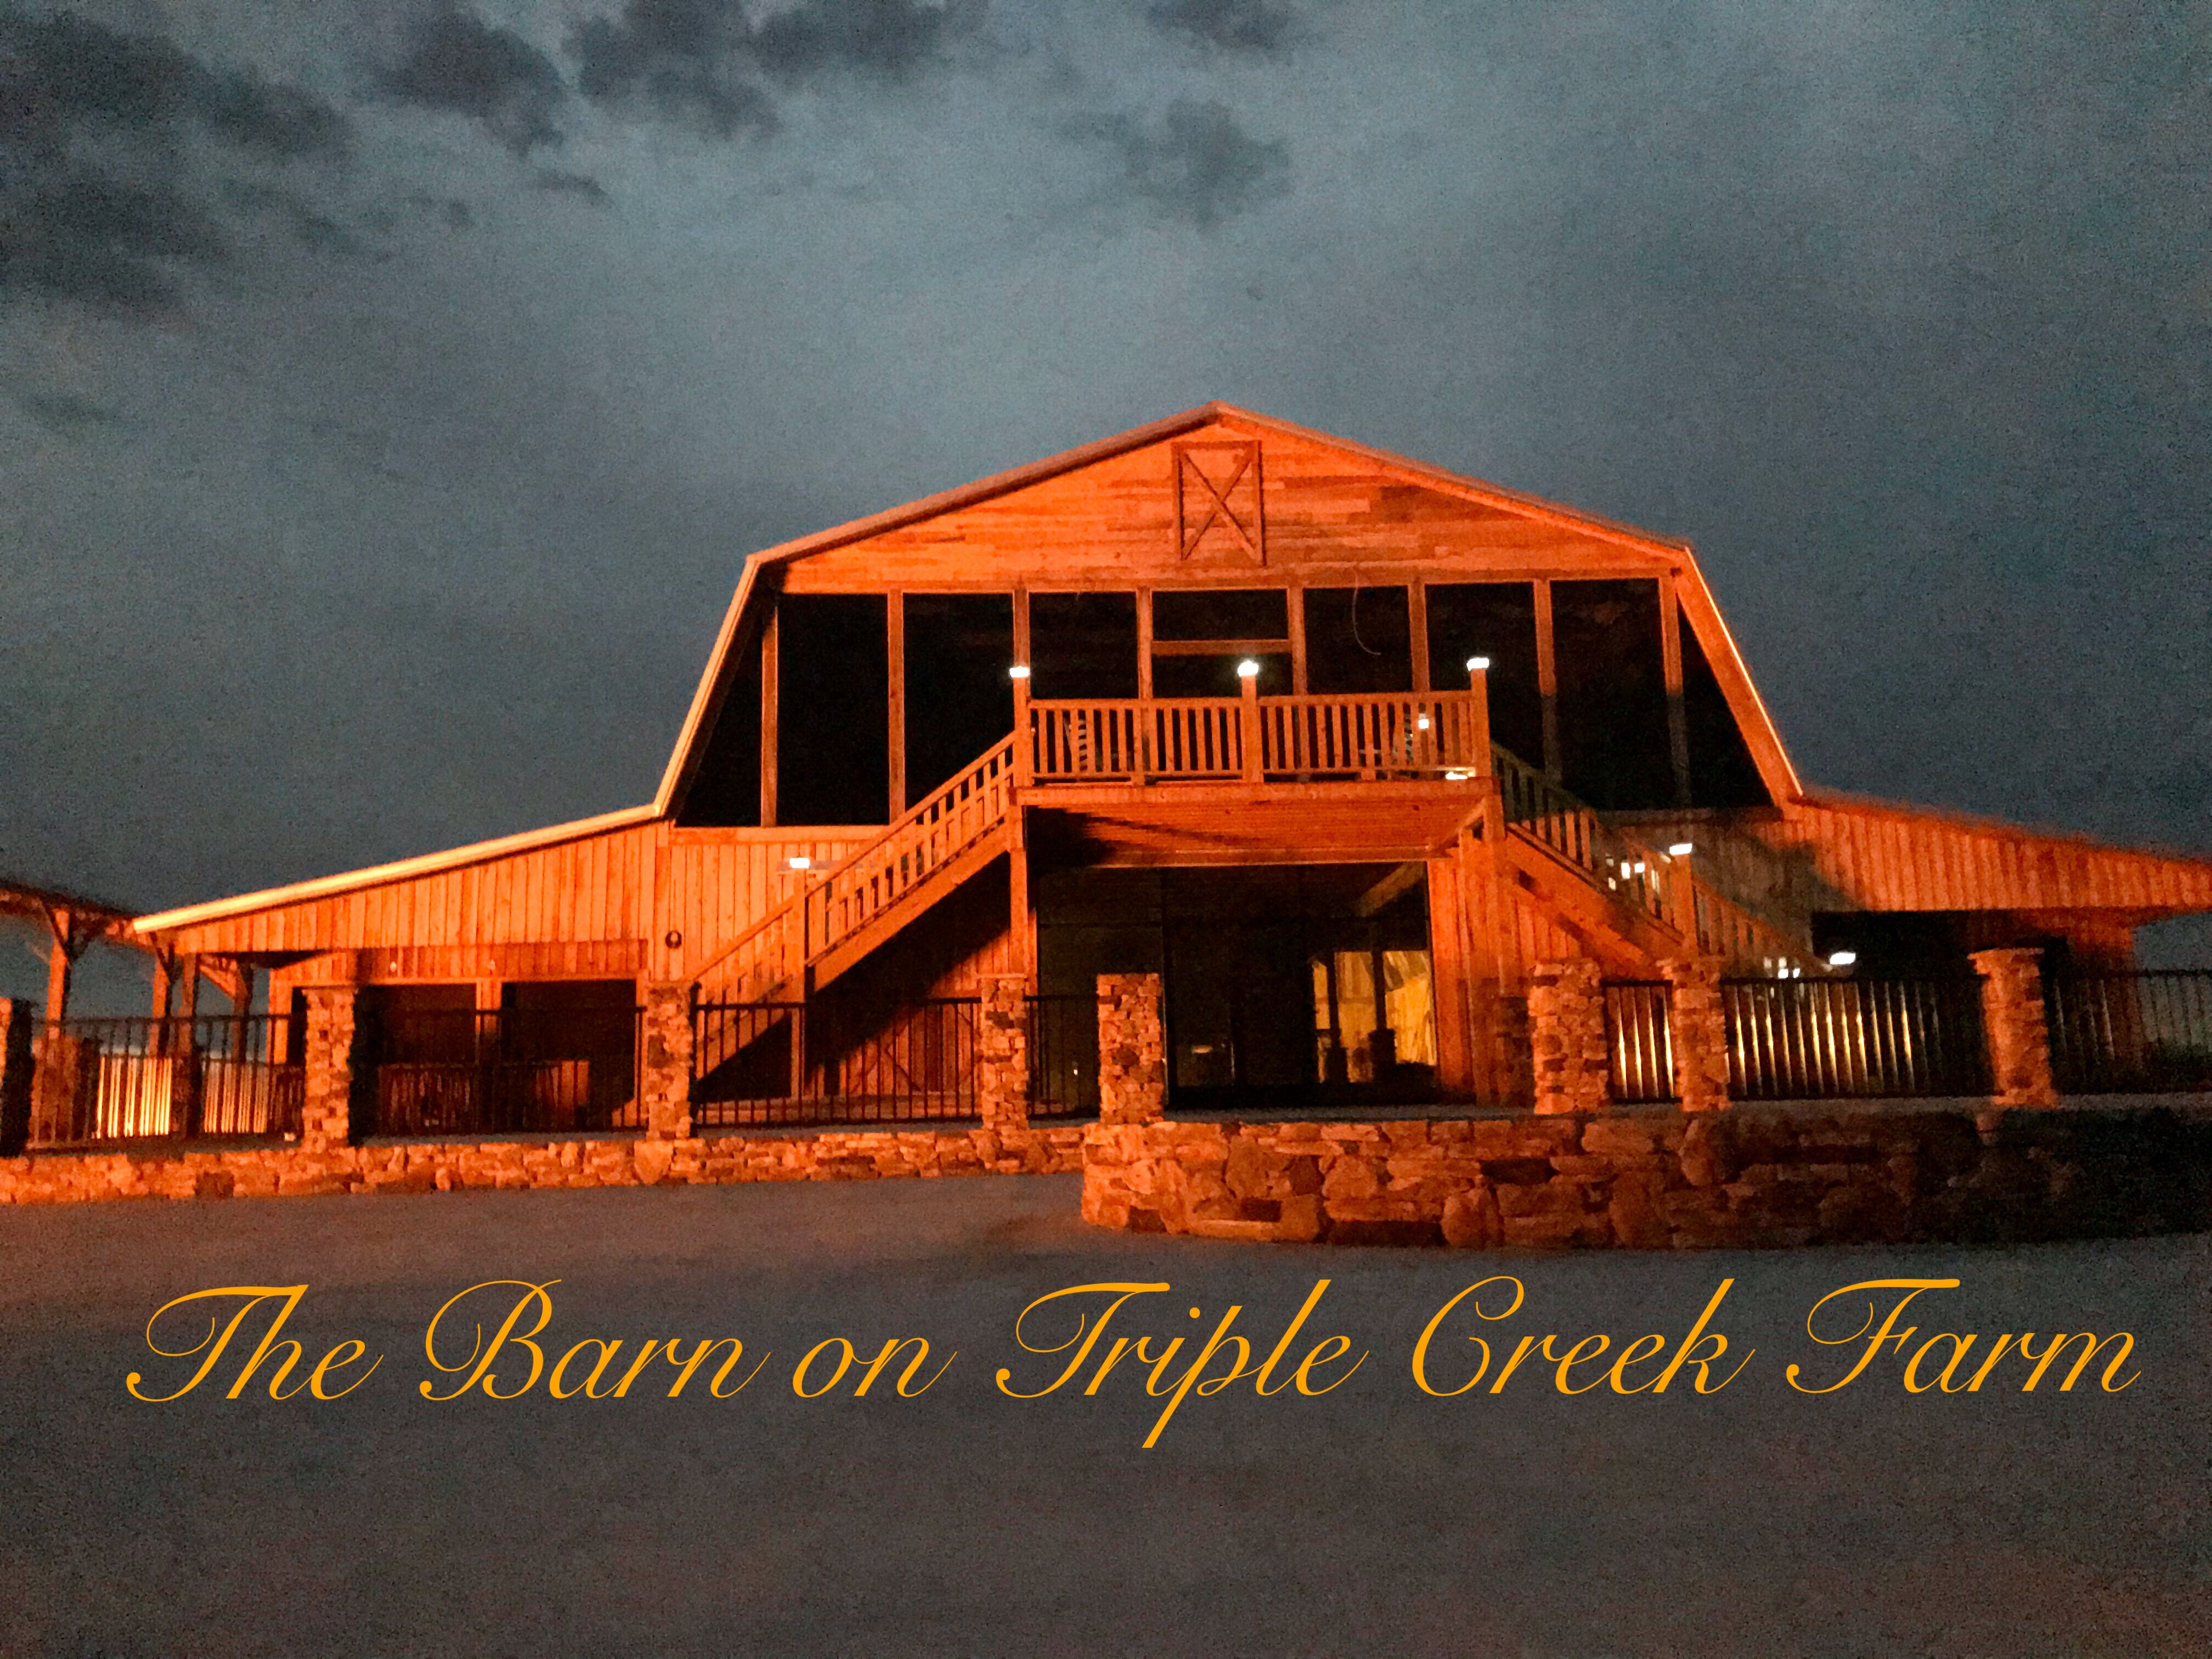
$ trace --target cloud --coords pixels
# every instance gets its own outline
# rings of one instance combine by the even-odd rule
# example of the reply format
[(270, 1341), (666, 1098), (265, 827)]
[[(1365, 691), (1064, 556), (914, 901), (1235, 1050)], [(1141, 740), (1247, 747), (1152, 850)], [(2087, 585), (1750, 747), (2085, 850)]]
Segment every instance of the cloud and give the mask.
[(1261, 0), (1160, 0), (1147, 9), (1147, 21), (1164, 32), (1183, 36), (1201, 45), (1227, 51), (1271, 54), (1292, 42), (1298, 33), (1299, 19), (1291, 8)]
[(848, 79), (900, 82), (945, 60), (951, 41), (980, 18), (980, 7), (968, 0), (942, 5), (908, 0), (808, 0), (754, 23), (736, 0), (629, 0), (618, 17), (588, 21), (572, 33), (567, 48), (579, 65), (578, 86), (586, 99), (643, 112), (716, 139), (774, 131), (776, 112), (762, 81), (795, 85)]
[(175, 300), (174, 264), (217, 264), (228, 256), (228, 243), (209, 214), (174, 188), (128, 184), (89, 168), (42, 167), (28, 187), (0, 196), (0, 218), (9, 232), (0, 249), (0, 293), (32, 293), (143, 312), (161, 307)]
[[(349, 150), (350, 125), (335, 107), (313, 94), (246, 71), (210, 65), (159, 35), (122, 33), (67, 14), (40, 17), (0, 9), (0, 300), (35, 295), (143, 313), (173, 304), (182, 270), (220, 264), (229, 257), (231, 240), (195, 170), (217, 154), (235, 163), (282, 165), (305, 159), (342, 161)], [(295, 237), (322, 247), (344, 246), (345, 232), (289, 193), (255, 182), (230, 187), (229, 200), (256, 212), (281, 199)]]
[(532, 188), (544, 192), (572, 197), (594, 206), (607, 206), (611, 200), (608, 191), (594, 179), (581, 173), (551, 168), (541, 168), (532, 175), (530, 182)]
[(26, 414), (57, 436), (73, 437), (87, 432), (118, 427), (125, 423), (125, 416), (118, 411), (74, 393), (18, 393), (15, 401)]
[(350, 139), (349, 123), (332, 105), (301, 88), (270, 82), (252, 72), (210, 67), (159, 36), (123, 33), (64, 13), (41, 18), (0, 9), (0, 107), (14, 106), (10, 125), (18, 141), (53, 142), (78, 126), (98, 125), (128, 132), (191, 125), (235, 149), (276, 160), (343, 155)]
[(1126, 192), (1163, 218), (1207, 230), (1289, 191), (1288, 151), (1281, 142), (1256, 140), (1246, 132), (1231, 111), (1218, 102), (1176, 101), (1156, 128), (1147, 130), (1126, 115), (1093, 123), (1084, 131), (1116, 149), (1122, 161)]
[(471, 14), (450, 6), (416, 20), (407, 31), (402, 58), (381, 76), (385, 94), (404, 104), (464, 115), (480, 123), (519, 157), (540, 146), (558, 146), (564, 137), (556, 120), (569, 96), (561, 72), (550, 58), (514, 32), (484, 23)]

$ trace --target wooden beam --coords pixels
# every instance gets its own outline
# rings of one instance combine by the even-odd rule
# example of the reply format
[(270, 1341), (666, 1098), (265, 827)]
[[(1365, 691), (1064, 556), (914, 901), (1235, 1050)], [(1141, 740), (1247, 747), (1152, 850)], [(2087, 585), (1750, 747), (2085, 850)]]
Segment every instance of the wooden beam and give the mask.
[(1662, 651), (1670, 757), (1676, 805), (1686, 806), (1691, 804), (1689, 750), (1680, 625), (1680, 616), (1674, 578), (1670, 573), (1657, 579)]
[(772, 609), (763, 626), (761, 656), (760, 779), (760, 823), (764, 828), (777, 823), (778, 720), (780, 611)]
[(907, 809), (905, 645), (903, 591), (896, 589), (885, 595), (887, 662), (888, 781), (889, 820), (896, 820)]
[(1249, 656), (1291, 653), (1295, 660), (1301, 654), (1296, 637), (1273, 639), (1228, 639), (1153, 641), (1152, 655), (1173, 657)]
[(1552, 583), (1549, 579), (1537, 579), (1534, 583), (1538, 688), (1541, 704), (1543, 769), (1554, 782), (1563, 778), (1563, 766), (1560, 744)]
[(1033, 990), (1036, 981), (1036, 917), (1030, 895), (1030, 861), (1024, 808), (1017, 802), (1009, 811), (1005, 839), (1008, 858), (1009, 919), (1013, 969), (1025, 976)]
[(1428, 867), (1425, 860), (1413, 860), (1401, 864), (1358, 896), (1353, 906), (1355, 915), (1361, 919), (1371, 918), (1419, 883)]
[(1291, 658), (1291, 690), (1293, 695), (1306, 696), (1309, 688), (1307, 652), (1308, 648), (1304, 602), (1306, 591), (1303, 586), (1293, 584), (1285, 592), (1290, 636), (1288, 646)]

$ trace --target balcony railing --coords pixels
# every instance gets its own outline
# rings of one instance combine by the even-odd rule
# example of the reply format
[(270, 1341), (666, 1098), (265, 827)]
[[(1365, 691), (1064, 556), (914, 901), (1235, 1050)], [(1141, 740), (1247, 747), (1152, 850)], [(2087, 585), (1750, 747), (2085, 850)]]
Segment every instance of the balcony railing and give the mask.
[(301, 1033), (283, 1016), (223, 1016), (71, 1019), (40, 1035), (28, 1141), (40, 1146), (206, 1137), (278, 1137), (298, 1133), (301, 1094)]
[(1030, 777), (1040, 784), (1250, 781), (1294, 781), (1433, 778), (1474, 773), (1485, 737), (1484, 712), (1472, 691), (1380, 695), (1089, 701), (1038, 700), (1028, 703), (1032, 739)]

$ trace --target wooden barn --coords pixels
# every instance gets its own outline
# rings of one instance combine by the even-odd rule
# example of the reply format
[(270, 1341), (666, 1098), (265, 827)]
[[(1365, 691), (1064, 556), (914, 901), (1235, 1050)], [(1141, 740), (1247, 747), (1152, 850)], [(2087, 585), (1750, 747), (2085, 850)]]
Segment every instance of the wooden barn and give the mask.
[[(1019, 975), (1029, 995), (1036, 1111), (1079, 1113), (1096, 1106), (1095, 984), (1102, 973), (1162, 976), (1170, 1104), (1182, 1108), (1448, 1103), (1528, 1103), (1527, 995), (1537, 964), (1589, 960), (1607, 982), (1616, 1096), (1666, 1097), (1664, 995), (1672, 963), (1713, 963), (1729, 997), (1744, 1091), (1959, 1092), (1945, 1011), (1973, 951), (2038, 946), (2052, 987), (2128, 985), (2127, 1024), (2148, 1019), (2130, 936), (2144, 922), (2212, 908), (2212, 863), (1820, 792), (1800, 779), (1687, 544), (1218, 403), (750, 557), (656, 793), (630, 810), (141, 918), (135, 926), (167, 965), (157, 1017), (205, 977), (237, 993), (238, 1053), (279, 1061), (303, 987), (351, 984), (374, 1015), (377, 1133), (634, 1124), (635, 1013), (647, 987), (686, 986), (697, 1010), (694, 1117), (702, 1124), (958, 1116), (971, 1109), (975, 1000), (987, 981)], [(1865, 1054), (1840, 1055), (1805, 1019), (1847, 1005)], [(482, 1084), (488, 1042), (510, 1064), (498, 1090)]]

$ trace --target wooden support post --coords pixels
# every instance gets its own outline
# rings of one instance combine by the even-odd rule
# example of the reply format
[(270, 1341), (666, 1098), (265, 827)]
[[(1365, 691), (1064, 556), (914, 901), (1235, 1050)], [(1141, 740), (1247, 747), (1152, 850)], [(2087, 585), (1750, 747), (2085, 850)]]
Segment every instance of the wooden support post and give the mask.
[(1288, 633), (1291, 659), (1291, 693), (1302, 696), (1309, 693), (1309, 678), (1304, 586), (1291, 586), (1285, 592)]
[(1018, 801), (1010, 806), (1006, 833), (1009, 890), (1010, 967), (1022, 975), (1025, 983), (1034, 985), (1036, 964), (1036, 915), (1031, 899), (1024, 809)]
[(778, 823), (777, 785), (779, 765), (778, 724), (780, 675), (779, 665), (779, 627), (777, 612), (772, 609), (763, 628), (761, 656), (760, 738), (760, 824), (770, 828)]
[(47, 1024), (58, 1027), (66, 1018), (74, 958), (74, 917), (67, 908), (49, 908), (46, 914), (50, 935), (47, 991), (44, 1012)]
[(1425, 582), (1417, 578), (1407, 584), (1409, 637), (1413, 689), (1418, 692), (1437, 689), (1431, 677), (1428, 635)]
[(897, 820), (908, 805), (906, 748), (906, 686), (903, 592), (894, 591), (886, 595), (887, 696), (888, 717), (888, 822)]
[(1030, 787), (1033, 781), (1037, 738), (1034, 730), (1030, 702), (1030, 671), (1025, 659), (1018, 659), (1012, 678), (1013, 708), (1013, 784), (1017, 791)]
[(165, 950), (157, 949), (155, 955), (152, 979), (150, 1009), (151, 1017), (156, 1021), (166, 1020), (170, 1015), (173, 995), (174, 962), (173, 953)]
[(1252, 783), (1261, 781), (1264, 776), (1262, 744), (1256, 674), (1240, 674), (1240, 726), (1243, 779)]
[(1135, 593), (1138, 657), (1138, 692), (1139, 699), (1149, 702), (1153, 696), (1152, 655), (1153, 631), (1152, 593), (1150, 588), (1139, 587)]
[(1662, 650), (1669, 745), (1675, 805), (1686, 807), (1691, 805), (1690, 758), (1682, 659), (1680, 607), (1672, 572), (1658, 577)]
[(1534, 583), (1538, 688), (1540, 700), (1544, 772), (1554, 783), (1561, 781), (1564, 773), (1560, 738), (1552, 581), (1541, 578)]

